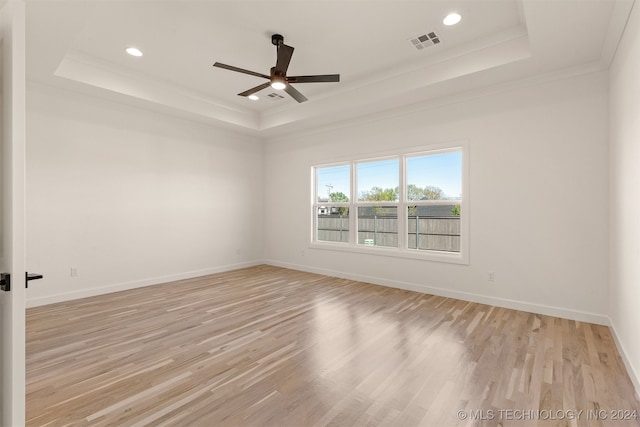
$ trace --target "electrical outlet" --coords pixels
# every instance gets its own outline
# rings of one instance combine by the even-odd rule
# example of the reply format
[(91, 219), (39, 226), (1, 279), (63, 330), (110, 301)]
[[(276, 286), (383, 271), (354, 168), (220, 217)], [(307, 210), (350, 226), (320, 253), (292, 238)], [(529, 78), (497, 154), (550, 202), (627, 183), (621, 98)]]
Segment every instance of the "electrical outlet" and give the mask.
[(495, 273), (493, 272), (488, 272), (487, 276), (487, 280), (490, 282), (495, 282)]
[(78, 275), (78, 269), (75, 267), (71, 267), (70, 270), (70, 276), (73, 277), (77, 277)]

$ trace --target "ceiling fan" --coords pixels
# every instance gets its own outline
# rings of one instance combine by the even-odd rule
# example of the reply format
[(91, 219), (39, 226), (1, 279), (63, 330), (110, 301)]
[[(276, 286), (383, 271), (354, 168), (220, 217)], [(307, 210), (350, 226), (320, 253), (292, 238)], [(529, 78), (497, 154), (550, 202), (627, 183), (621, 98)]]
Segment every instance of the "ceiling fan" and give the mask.
[(212, 66), (255, 76), (264, 78), (270, 81), (238, 94), (240, 96), (246, 97), (270, 86), (277, 90), (283, 90), (298, 102), (301, 103), (308, 100), (305, 96), (292, 86), (291, 83), (335, 82), (339, 82), (340, 78), (339, 74), (301, 76), (287, 76), (286, 74), (294, 49), (293, 47), (284, 44), (284, 37), (279, 34), (273, 34), (271, 40), (273, 45), (275, 45), (277, 50), (277, 58), (275, 67), (271, 67), (270, 75), (263, 74), (216, 62)]

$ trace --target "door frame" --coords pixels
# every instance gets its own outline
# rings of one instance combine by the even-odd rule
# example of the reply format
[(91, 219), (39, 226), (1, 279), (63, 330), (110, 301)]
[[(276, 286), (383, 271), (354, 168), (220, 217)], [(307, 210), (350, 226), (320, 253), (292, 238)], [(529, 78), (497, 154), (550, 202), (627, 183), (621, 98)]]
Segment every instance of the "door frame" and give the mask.
[(2, 321), (2, 345), (0, 349), (2, 389), (0, 397), (0, 425), (7, 427), (25, 425), (26, 412), (25, 397), (26, 390), (25, 309), (25, 159), (26, 86), (25, 65), (26, 50), (25, 37), (25, 0), (3, 0), (0, 4), (0, 41), (2, 45), (2, 221), (3, 230), (1, 266), (3, 271), (11, 274), (11, 291), (1, 292), (0, 298)]

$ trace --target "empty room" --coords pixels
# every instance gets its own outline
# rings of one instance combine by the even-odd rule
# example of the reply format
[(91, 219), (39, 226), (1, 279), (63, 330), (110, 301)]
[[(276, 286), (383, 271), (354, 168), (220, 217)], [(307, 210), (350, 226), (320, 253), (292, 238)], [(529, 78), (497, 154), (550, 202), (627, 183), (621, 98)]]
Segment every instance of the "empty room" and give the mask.
[(517, 426), (640, 426), (640, 22), (640, 7), (635, 0), (543, 0), (151, 1), (1, 0), (2, 128), (1, 426)]

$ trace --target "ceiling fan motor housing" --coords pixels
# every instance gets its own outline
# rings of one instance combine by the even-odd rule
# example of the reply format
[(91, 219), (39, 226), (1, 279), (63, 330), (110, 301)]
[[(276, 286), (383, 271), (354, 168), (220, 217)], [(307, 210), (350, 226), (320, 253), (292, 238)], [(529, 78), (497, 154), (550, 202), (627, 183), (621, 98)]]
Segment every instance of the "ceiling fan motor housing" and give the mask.
[(271, 40), (272, 44), (276, 46), (283, 44), (284, 38), (282, 35), (278, 34), (273, 34)]

